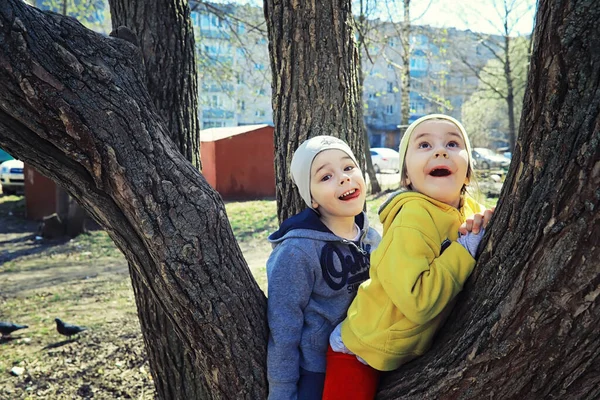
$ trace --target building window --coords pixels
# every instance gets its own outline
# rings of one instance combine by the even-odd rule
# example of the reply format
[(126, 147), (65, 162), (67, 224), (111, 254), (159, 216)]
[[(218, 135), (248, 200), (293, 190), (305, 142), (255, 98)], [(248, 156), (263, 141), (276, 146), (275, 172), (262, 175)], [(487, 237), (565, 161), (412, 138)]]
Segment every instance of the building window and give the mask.
[(245, 101), (243, 100), (238, 100), (238, 108), (243, 111), (246, 109), (245, 105)]
[(220, 108), (220, 107), (222, 104), (220, 97), (217, 95), (213, 95), (210, 99), (210, 107), (213, 108)]
[(394, 106), (392, 105), (387, 105), (386, 108), (386, 112), (388, 115), (392, 115), (394, 112)]
[(420, 58), (411, 58), (410, 61), (410, 66), (411, 70), (425, 70), (427, 66), (426, 60), (423, 58), (418, 57)]
[(221, 27), (223, 26), (223, 22), (219, 17), (215, 15), (211, 15), (210, 20), (211, 18), (211, 25), (215, 27)]
[(393, 93), (394, 91), (394, 86), (393, 82), (387, 82), (387, 92), (389, 93)]
[(264, 117), (266, 114), (264, 110), (258, 110), (255, 112), (255, 116), (258, 117)]
[(259, 63), (255, 63), (254, 66), (255, 69), (258, 70), (264, 70), (265, 68), (264, 64)]

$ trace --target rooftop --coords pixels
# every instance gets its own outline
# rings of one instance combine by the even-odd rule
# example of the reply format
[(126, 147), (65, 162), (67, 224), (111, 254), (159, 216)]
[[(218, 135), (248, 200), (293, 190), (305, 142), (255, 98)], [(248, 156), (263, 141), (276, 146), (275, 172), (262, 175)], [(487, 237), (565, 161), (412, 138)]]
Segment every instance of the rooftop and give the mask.
[(200, 131), (200, 138), (201, 142), (209, 142), (216, 141), (238, 135), (260, 129), (272, 125), (266, 124), (260, 124), (256, 125), (244, 125), (240, 126), (228, 127), (211, 128)]

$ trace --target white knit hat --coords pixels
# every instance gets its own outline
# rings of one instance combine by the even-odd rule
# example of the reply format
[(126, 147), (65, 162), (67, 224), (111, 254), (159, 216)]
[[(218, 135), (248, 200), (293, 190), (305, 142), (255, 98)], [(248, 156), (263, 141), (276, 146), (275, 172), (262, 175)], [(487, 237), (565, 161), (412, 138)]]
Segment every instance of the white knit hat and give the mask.
[(343, 151), (351, 158), (357, 167), (359, 166), (353, 153), (349, 146), (341, 139), (331, 136), (315, 136), (303, 142), (294, 153), (290, 168), (292, 180), (296, 185), (302, 198), (311, 209), (312, 207), (310, 188), (310, 176), (312, 163), (315, 157), (321, 152), (325, 150), (336, 149)]
[(404, 162), (409, 141), (412, 134), (416, 127), (425, 121), (439, 119), (448, 121), (457, 126), (465, 142), (468, 158), (468, 164), (472, 169), (471, 148), (469, 139), (465, 129), (459, 121), (452, 117), (442, 114), (428, 114), (416, 120), (411, 124), (409, 126), (402, 137), (399, 148), (399, 157), (400, 179), (401, 186), (405, 180), (406, 180)]

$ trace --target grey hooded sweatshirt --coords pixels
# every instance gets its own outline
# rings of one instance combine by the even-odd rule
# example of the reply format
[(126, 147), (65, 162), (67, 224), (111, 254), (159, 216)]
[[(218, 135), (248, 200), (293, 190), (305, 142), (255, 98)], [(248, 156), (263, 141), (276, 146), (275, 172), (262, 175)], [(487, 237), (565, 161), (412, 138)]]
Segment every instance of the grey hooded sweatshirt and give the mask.
[(365, 212), (356, 216), (355, 221), (361, 230), (360, 239), (356, 242), (342, 238), (334, 234), (323, 224), (314, 210), (308, 208), (283, 222), (278, 231), (268, 237), (274, 248), (267, 262), (268, 292), (268, 322), (270, 330), (268, 346), (267, 366), (270, 400), (296, 399), (300, 368), (312, 372), (325, 373), (329, 335), (336, 325), (343, 320), (360, 284), (369, 277), (370, 254), (379, 243), (381, 237), (374, 229), (369, 228)]

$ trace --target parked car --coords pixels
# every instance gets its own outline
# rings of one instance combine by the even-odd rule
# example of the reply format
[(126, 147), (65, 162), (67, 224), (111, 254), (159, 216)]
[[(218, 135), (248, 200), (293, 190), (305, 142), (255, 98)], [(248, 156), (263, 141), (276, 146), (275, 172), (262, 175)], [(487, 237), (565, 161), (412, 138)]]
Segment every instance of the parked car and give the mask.
[(379, 173), (384, 170), (391, 170), (395, 172), (399, 172), (399, 153), (395, 150), (388, 148), (371, 148), (370, 150), (373, 166), (376, 173)]
[(24, 163), (21, 161), (12, 159), (4, 162), (0, 164), (0, 182), (3, 194), (15, 194), (24, 190), (24, 172), (23, 174)]
[(472, 148), (472, 156), (475, 163), (475, 167), (479, 169), (494, 169), (500, 168), (504, 169), (509, 167), (511, 160), (504, 156), (496, 153), (492, 150), (487, 148)]

